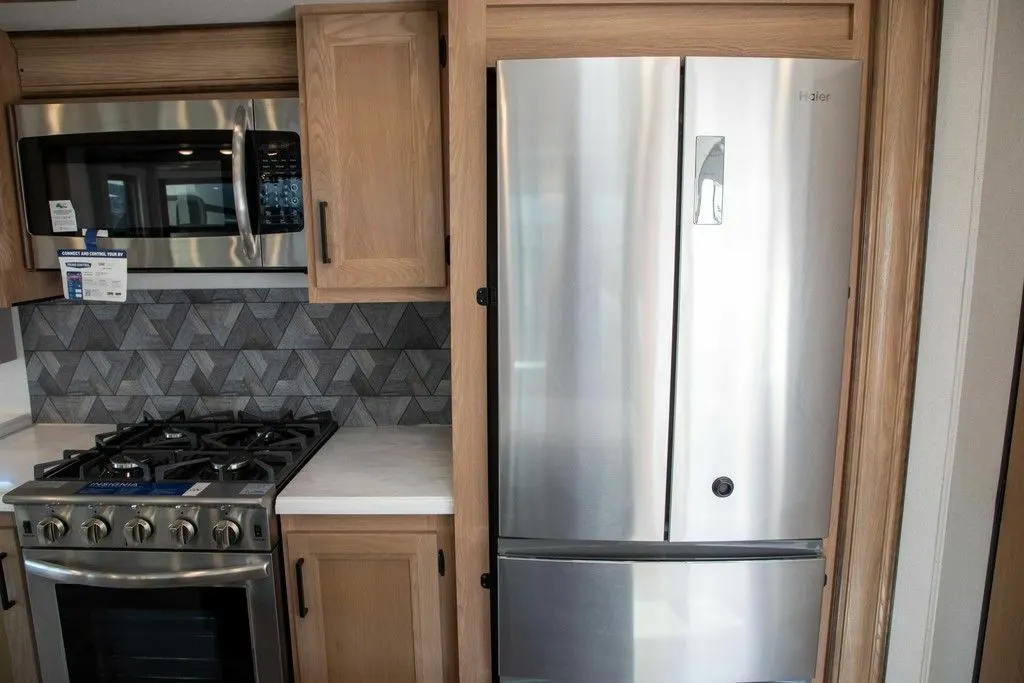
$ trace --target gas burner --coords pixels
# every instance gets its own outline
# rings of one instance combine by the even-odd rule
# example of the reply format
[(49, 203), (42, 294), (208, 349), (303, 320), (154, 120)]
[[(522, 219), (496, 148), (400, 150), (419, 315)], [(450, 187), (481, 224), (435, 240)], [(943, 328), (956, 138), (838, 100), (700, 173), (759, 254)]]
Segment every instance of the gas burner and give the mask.
[(141, 469), (144, 465), (135, 456), (122, 453), (118, 453), (111, 456), (108, 462), (114, 470), (126, 470)]
[(243, 469), (251, 465), (253, 461), (251, 457), (244, 453), (229, 453), (215, 455), (210, 458), (210, 464), (213, 469), (218, 472), (226, 471), (233, 472)]

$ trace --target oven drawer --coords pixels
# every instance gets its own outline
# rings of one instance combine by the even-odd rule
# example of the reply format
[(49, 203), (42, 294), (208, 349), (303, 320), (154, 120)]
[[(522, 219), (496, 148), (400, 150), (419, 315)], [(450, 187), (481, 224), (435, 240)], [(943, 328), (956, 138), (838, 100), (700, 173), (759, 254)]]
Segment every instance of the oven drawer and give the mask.
[(825, 562), (821, 557), (752, 560), (622, 561), (576, 560), (500, 557), (498, 563), (499, 670), (501, 683), (723, 683), (810, 680), (816, 665)]

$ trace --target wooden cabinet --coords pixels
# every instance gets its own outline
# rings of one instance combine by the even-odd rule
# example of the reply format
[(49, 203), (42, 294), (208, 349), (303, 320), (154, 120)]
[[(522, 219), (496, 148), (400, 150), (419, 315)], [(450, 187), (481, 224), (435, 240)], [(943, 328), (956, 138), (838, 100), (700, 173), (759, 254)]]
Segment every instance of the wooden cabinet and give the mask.
[(387, 11), (350, 14), (325, 12), (322, 8), (298, 8), (299, 79), (302, 108), (302, 145), (309, 254), (310, 301), (422, 300), (447, 297), (443, 177), (441, 94), (438, 13), (433, 11)]
[[(0, 124), (0, 307), (8, 307), (15, 303), (59, 295), (63, 292), (58, 272), (29, 271), (28, 269), (16, 181), (15, 148), (7, 126)], [(10, 105), (20, 100), (22, 95), (16, 54), (7, 34), (0, 32), (0, 106)]]
[(341, 683), (371, 681), (378, 683), (452, 683), (456, 682), (454, 585), (451, 567), (452, 530), (450, 517), (322, 517), (282, 516), (295, 679), (297, 683)]
[(0, 683), (38, 683), (39, 677), (35, 644), (27, 597), (27, 591), (21, 556), (12, 513), (0, 513), (0, 578), (6, 591), (7, 604), (0, 604)]

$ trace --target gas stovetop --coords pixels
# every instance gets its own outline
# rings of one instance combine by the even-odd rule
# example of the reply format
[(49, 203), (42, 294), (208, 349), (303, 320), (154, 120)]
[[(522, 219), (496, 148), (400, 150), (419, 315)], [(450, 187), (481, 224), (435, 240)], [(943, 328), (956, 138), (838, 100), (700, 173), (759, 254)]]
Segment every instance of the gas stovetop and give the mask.
[(65, 451), (63, 459), (36, 465), (35, 480), (150, 482), (264, 482), (274, 484), (284, 482), (338, 428), (329, 413), (297, 418), (289, 414), (275, 420), (265, 420), (244, 413), (222, 413), (191, 420), (180, 413), (165, 421), (147, 417), (142, 423), (119, 425), (116, 431), (97, 435), (95, 446), (87, 450)]
[(119, 425), (115, 431), (97, 435), (91, 449), (65, 451), (63, 458), (35, 466), (35, 479), (20, 486), (4, 496), (4, 502), (14, 505), (23, 546), (235, 550), (268, 550), (276, 542), (276, 526), (273, 522), (274, 495), (338, 429), (329, 412), (298, 418), (289, 413), (277, 419), (264, 419), (244, 413), (216, 413), (200, 418), (188, 418), (182, 413), (165, 420), (148, 417), (139, 423)]

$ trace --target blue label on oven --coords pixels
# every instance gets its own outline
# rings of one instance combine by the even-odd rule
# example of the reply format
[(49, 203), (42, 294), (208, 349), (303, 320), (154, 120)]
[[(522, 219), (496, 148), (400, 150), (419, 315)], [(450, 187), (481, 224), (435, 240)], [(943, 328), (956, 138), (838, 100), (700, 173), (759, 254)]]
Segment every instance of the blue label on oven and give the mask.
[(99, 481), (89, 483), (77, 491), (77, 494), (88, 495), (140, 496), (181, 496), (192, 487), (192, 483), (163, 482)]

